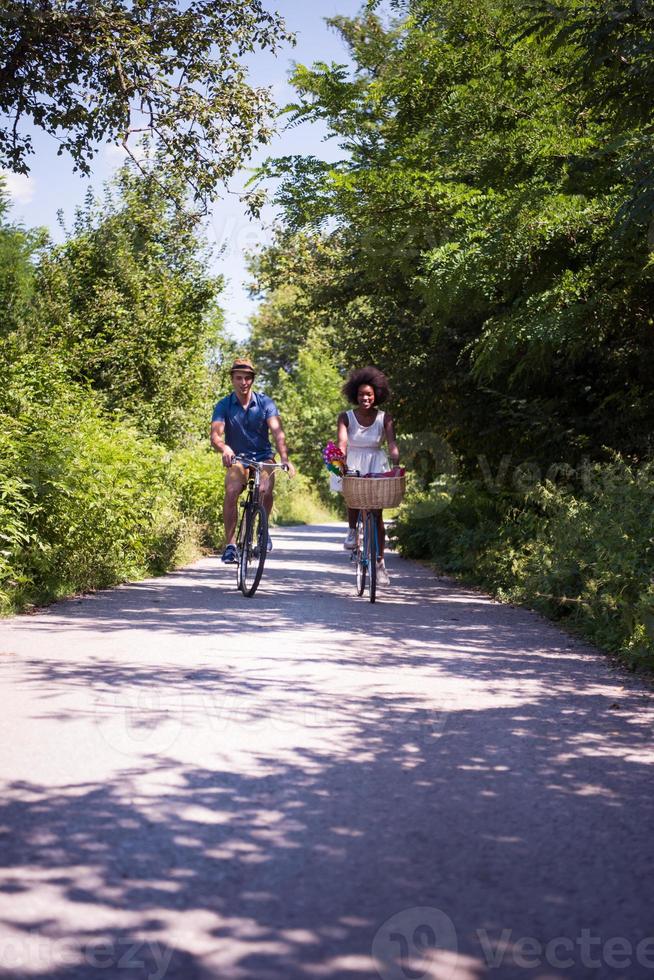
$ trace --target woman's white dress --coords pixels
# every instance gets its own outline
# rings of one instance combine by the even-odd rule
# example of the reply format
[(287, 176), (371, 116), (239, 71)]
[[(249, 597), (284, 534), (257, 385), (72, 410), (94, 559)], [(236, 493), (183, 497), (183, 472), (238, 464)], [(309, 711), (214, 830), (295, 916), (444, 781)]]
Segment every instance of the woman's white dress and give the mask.
[[(350, 470), (358, 470), (361, 476), (370, 473), (380, 473), (389, 469), (389, 463), (385, 452), (380, 448), (385, 436), (384, 424), (385, 412), (379, 411), (371, 426), (361, 426), (353, 410), (349, 410), (347, 414), (348, 420), (348, 428), (347, 465)], [(342, 489), (342, 479), (334, 474), (330, 476), (330, 488), (339, 493)]]

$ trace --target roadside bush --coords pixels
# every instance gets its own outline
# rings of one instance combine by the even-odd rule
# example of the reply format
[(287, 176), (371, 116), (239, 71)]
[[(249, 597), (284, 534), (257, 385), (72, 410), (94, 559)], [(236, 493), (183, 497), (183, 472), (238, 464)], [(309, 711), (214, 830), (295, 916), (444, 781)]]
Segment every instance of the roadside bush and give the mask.
[(187, 449), (172, 453), (118, 419), (102, 415), (90, 393), (78, 389), (56, 392), (53, 398), (26, 404), (20, 420), (2, 412), (0, 451), (0, 607), (5, 612), (77, 592), (106, 587), (120, 581), (163, 572), (198, 555), (202, 543), (216, 543), (221, 533), (222, 481), (216, 478), (215, 460), (203, 448)]
[(522, 497), (490, 493), (478, 484), (462, 483), (455, 493), (447, 494), (434, 487), (430, 493), (411, 496), (400, 513), (394, 534), (405, 556), (430, 559), (445, 571), (458, 573), (489, 588), (499, 598), (527, 604), (582, 631), (590, 639), (609, 650), (618, 652), (632, 661), (654, 664), (654, 465), (631, 467), (618, 458), (613, 463), (595, 466), (590, 487), (583, 491), (547, 482), (538, 484)]
[(411, 489), (397, 516), (392, 535), (405, 557), (434, 560), (444, 571), (467, 575), (475, 573), (480, 553), (496, 539), (498, 526), (502, 520), (507, 505), (503, 498), (489, 494), (475, 481), (458, 484), (455, 492), (436, 481), (426, 493)]
[(221, 536), (222, 482), (206, 446), (189, 445), (205, 430), (214, 386), (221, 382), (232, 343), (223, 336), (221, 312), (216, 304), (222, 281), (207, 275), (207, 247), (197, 225), (129, 165), (123, 167), (101, 202), (88, 197), (63, 245), (53, 246), (43, 232), (29, 232), (6, 221), (7, 204), (0, 179), (0, 561), (0, 613), (163, 571), (196, 557), (203, 544), (217, 545)]
[(20, 474), (14, 428), (9, 419), (0, 417), (2, 422), (0, 430), (0, 610), (9, 605), (11, 592), (23, 587), (29, 581), (17, 566), (16, 557), (29, 541), (28, 523), (32, 506), (30, 487)]
[(211, 448), (207, 442), (175, 451), (171, 458), (171, 478), (178, 492), (180, 506), (184, 515), (195, 524), (199, 533), (201, 542), (205, 547), (216, 548), (221, 547), (223, 540), (223, 525), (224, 471), (219, 457)]

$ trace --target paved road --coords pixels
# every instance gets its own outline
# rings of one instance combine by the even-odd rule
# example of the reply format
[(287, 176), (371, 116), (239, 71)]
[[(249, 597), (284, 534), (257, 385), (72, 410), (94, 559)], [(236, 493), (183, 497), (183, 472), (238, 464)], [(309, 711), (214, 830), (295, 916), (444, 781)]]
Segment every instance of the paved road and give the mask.
[(1, 741), (0, 866), (0, 977), (261, 980), (448, 980), (654, 977), (654, 879), (652, 699), (641, 685), (530, 612), (506, 607), (392, 556), (388, 562), (395, 584), (376, 607), (354, 597), (340, 526), (279, 530), (260, 594), (251, 601), (234, 592), (232, 572), (210, 557), (177, 573), (54, 606), (44, 613), (0, 622)]

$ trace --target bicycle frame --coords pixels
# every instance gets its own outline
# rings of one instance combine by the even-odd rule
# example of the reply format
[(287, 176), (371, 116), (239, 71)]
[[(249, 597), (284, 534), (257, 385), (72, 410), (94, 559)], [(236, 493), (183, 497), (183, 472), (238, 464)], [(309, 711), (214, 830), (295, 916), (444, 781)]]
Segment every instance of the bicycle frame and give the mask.
[[(242, 510), (237, 532), (237, 542), (240, 537), (241, 527), (248, 510), (258, 503), (260, 499), (260, 476), (261, 470), (259, 465), (248, 464), (248, 476), (245, 497), (240, 503)], [(237, 457), (237, 461), (246, 465), (244, 461)]]
[(285, 464), (271, 463), (261, 463), (244, 456), (238, 455), (234, 457), (235, 461), (240, 463), (248, 470), (248, 474), (245, 499), (240, 502), (240, 505), (243, 510), (238, 524), (237, 535), (237, 542), (240, 536), (241, 526), (248, 510), (254, 508), (260, 501), (260, 492), (261, 474), (266, 468), (271, 469), (277, 469), (286, 470)]
[(241, 503), (242, 509), (236, 536), (237, 558), (236, 576), (238, 589), (247, 597), (252, 597), (256, 591), (262, 575), (266, 556), (268, 536), (268, 522), (266, 513), (261, 500), (260, 488), (262, 472), (267, 469), (287, 469), (286, 464), (262, 463), (245, 456), (234, 456), (235, 460), (248, 469), (245, 499)]
[(377, 522), (377, 512), (360, 510), (357, 519), (357, 546), (352, 555), (352, 560), (356, 562), (357, 585), (356, 590), (358, 595), (362, 595), (365, 590), (367, 581), (370, 602), (376, 602), (376, 586), (377, 564), (379, 556), (379, 548)]

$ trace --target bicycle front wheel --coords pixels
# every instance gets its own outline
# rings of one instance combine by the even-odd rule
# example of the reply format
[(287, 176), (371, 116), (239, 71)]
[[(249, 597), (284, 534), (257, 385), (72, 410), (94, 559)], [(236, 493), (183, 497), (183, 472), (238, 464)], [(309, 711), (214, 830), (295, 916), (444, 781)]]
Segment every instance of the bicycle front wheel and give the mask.
[(245, 547), (245, 543), (247, 526), (247, 513), (244, 505), (241, 515), (236, 540), (237, 552), (238, 556), (236, 564), (236, 588), (242, 591), (242, 579), (241, 556)]
[(266, 512), (262, 504), (257, 504), (247, 515), (247, 523), (244, 543), (240, 555), (240, 587), (244, 596), (252, 597), (256, 591), (262, 576), (267, 551), (268, 529), (268, 521)]
[(356, 531), (356, 549), (354, 555), (354, 559), (356, 567), (356, 594), (361, 597), (364, 592), (366, 584), (366, 540), (364, 532), (364, 523), (360, 514), (359, 514)]
[(366, 525), (367, 525), (366, 536), (367, 541), (366, 556), (368, 568), (368, 593), (370, 602), (374, 603), (376, 599), (377, 549), (377, 528), (376, 517), (374, 513), (369, 512), (367, 516)]

